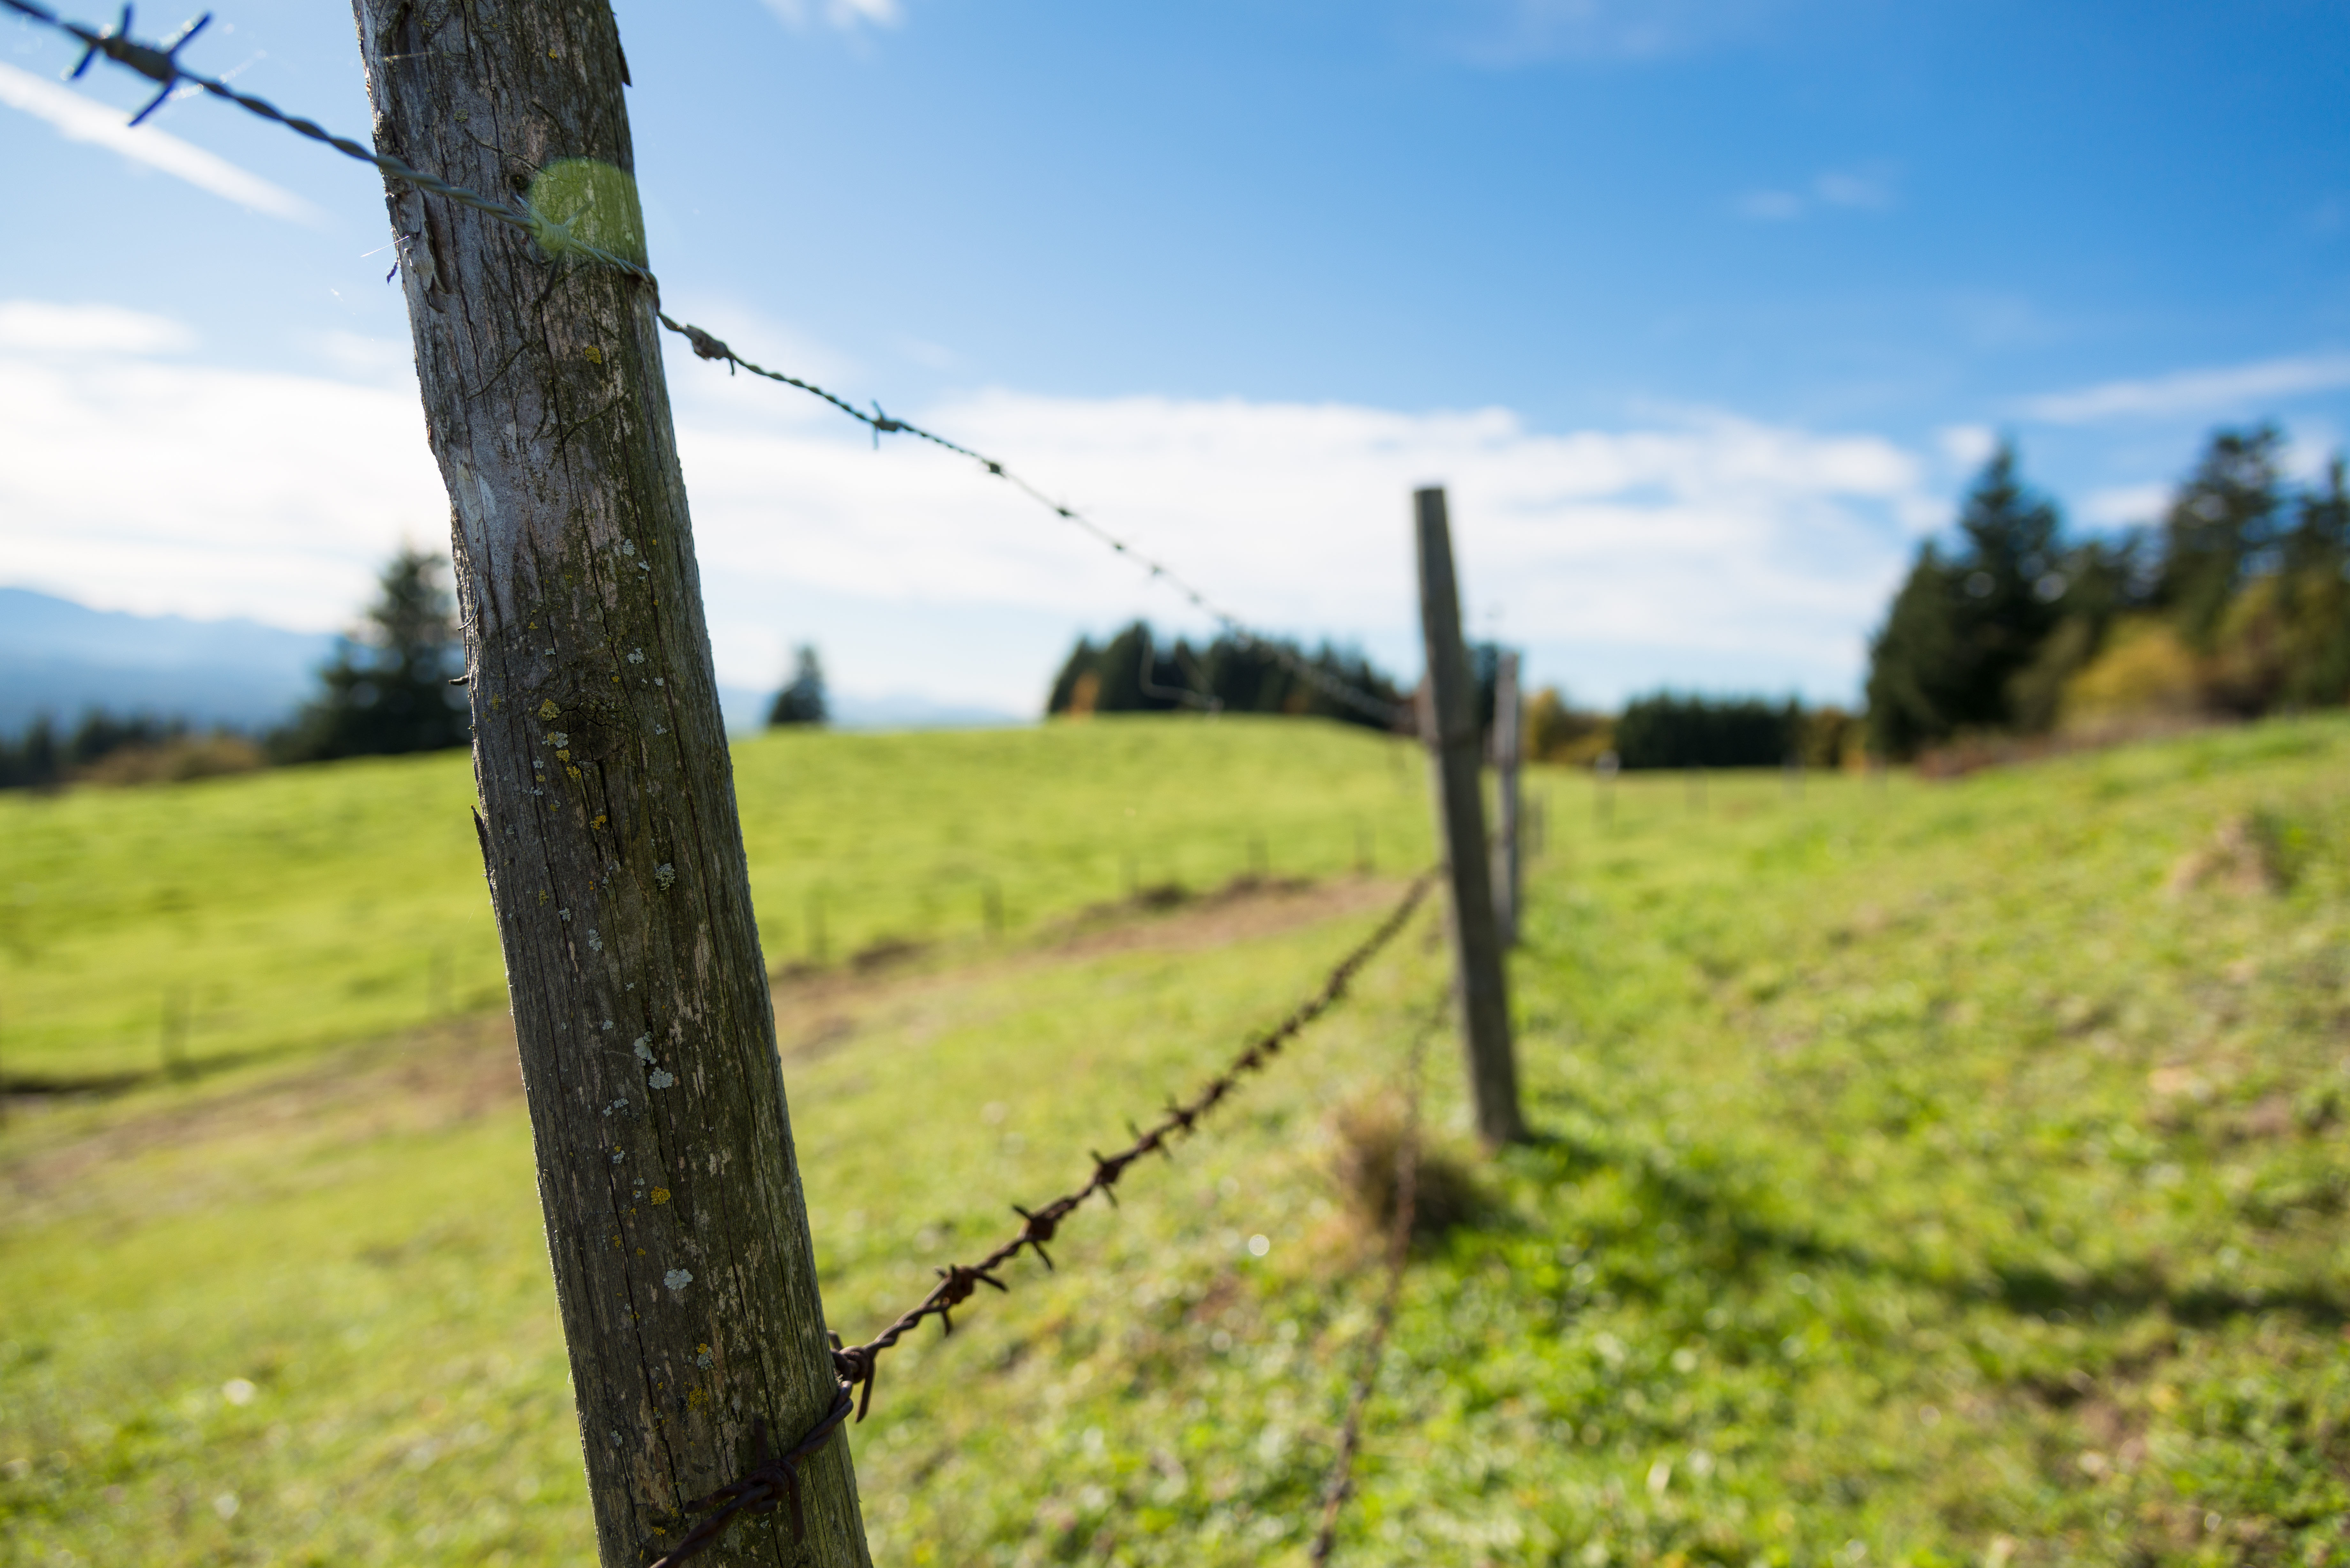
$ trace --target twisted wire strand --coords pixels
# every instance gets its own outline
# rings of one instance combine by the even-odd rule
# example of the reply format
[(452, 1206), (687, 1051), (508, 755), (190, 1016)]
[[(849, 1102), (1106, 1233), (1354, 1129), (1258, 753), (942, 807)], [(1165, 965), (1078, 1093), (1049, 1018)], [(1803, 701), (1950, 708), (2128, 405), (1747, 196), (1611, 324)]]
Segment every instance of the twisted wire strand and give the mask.
[(697, 355), (811, 394), (873, 430), (876, 441), (884, 433), (906, 433), (978, 463), (987, 474), (1003, 481), (1119, 555), (1133, 560), (1154, 580), (1161, 581), (1244, 647), (1266, 652), (1294, 674), (1326, 695), (1392, 728), (1403, 726), (1409, 706), (1394, 702), (1336, 678), (1274, 639), (1256, 631), (1208, 598), (1204, 592), (1163, 562), (1147, 555), (1078, 510), (1056, 500), (1002, 462), (916, 424), (889, 416), (876, 403), (870, 414), (817, 384), (752, 363), (705, 329), (674, 320), (664, 313), (658, 317), (666, 328), (686, 337)]
[(1263, 1069), (1287, 1043), (1344, 998), (1354, 977), (1407, 926), (1441, 869), (1433, 867), (1416, 877), (1394, 909), (1329, 971), (1321, 985), (1278, 1023), (1253, 1038), (1231, 1063), (1188, 1101), (1174, 1103), (1148, 1131), (1133, 1127), (1133, 1142), (1109, 1156), (1093, 1152), (1094, 1173), (1085, 1185), (1034, 1210), (1012, 1204), (1023, 1221), (1020, 1231), (978, 1262), (939, 1269), (940, 1283), (875, 1337), (858, 1345), (842, 1346), (835, 1334), (836, 1398), (824, 1416), (784, 1456), (771, 1457), (764, 1426), (754, 1432), (759, 1459), (743, 1477), (681, 1507), (681, 1514), (700, 1515), (676, 1544), (652, 1562), (650, 1568), (674, 1568), (716, 1542), (733, 1517), (790, 1503), (796, 1529), (802, 1525), (796, 1467), (848, 1419), (863, 1420), (873, 1396), (879, 1356), (928, 1318), (939, 1318), (943, 1333), (952, 1333), (951, 1314), (984, 1284), (1003, 1293), (1011, 1288), (996, 1273), (1025, 1248), (1049, 1269), (1054, 1266), (1045, 1248), (1062, 1220), (1097, 1193), (1116, 1205), (1115, 1188), (1129, 1166), (1155, 1152), (1172, 1158), (1170, 1140), (1193, 1131), (1201, 1119), (1238, 1086), (1246, 1073)]
[(877, 444), (881, 434), (906, 433), (972, 461), (1118, 553), (1134, 560), (1244, 647), (1263, 651), (1323, 694), (1391, 728), (1404, 728), (1409, 709), (1337, 678), (1225, 611), (1166, 564), (1144, 554), (1087, 515), (1055, 499), (1004, 464), (919, 425), (888, 416), (876, 401), (871, 414), (814, 383), (746, 360), (713, 335), (658, 310), (659, 280), (645, 265), (574, 234), (566, 224), (522, 202), (495, 199), (419, 170), (397, 156), (380, 152), (179, 63), (177, 54), (211, 21), (208, 12), (164, 45), (148, 45), (131, 37), (132, 6), (125, 3), (116, 26), (104, 30), (62, 16), (37, 0), (0, 0), (0, 8), (53, 28), (81, 43), (85, 52), (71, 76), (78, 78), (100, 55), (159, 84), (157, 95), (129, 121), (139, 125), (183, 83), (373, 167), (388, 178), (457, 203), (529, 234), (548, 258), (575, 257), (613, 268), (653, 289), (658, 318), (664, 327), (686, 337), (700, 358), (716, 360), (810, 394), (871, 428)]
[(1406, 1113), (1395, 1156), (1396, 1199), (1387, 1243), (1386, 1279), (1373, 1329), (1364, 1345), (1336, 1457), (1325, 1485), (1321, 1520), (1307, 1556), (1314, 1568), (1323, 1568), (1333, 1553), (1338, 1520), (1353, 1491), (1353, 1469), (1359, 1453), (1366, 1410), (1375, 1390), (1387, 1341), (1397, 1314), (1416, 1212), (1424, 1060), (1429, 1043), (1440, 1026), (1448, 997), (1440, 999), (1412, 1039), (1406, 1068)]
[(1419, 875), (1389, 914), (1330, 971), (1320, 986), (1278, 1023), (1252, 1039), (1229, 1065), (1187, 1101), (1173, 1103), (1149, 1129), (1132, 1128), (1132, 1142), (1111, 1155), (1093, 1154), (1093, 1176), (1082, 1186), (1034, 1210), (1013, 1205), (1024, 1222), (1019, 1231), (973, 1264), (955, 1264), (938, 1270), (939, 1284), (868, 1342), (834, 1350), (835, 1367), (846, 1385), (861, 1387), (858, 1417), (861, 1421), (871, 1400), (879, 1355), (929, 1317), (938, 1317), (943, 1332), (951, 1333), (951, 1314), (984, 1284), (1001, 1292), (1009, 1290), (996, 1273), (1026, 1248), (1049, 1268), (1053, 1266), (1044, 1244), (1054, 1241), (1058, 1224), (1097, 1193), (1115, 1204), (1115, 1187), (1129, 1166), (1155, 1152), (1171, 1158), (1171, 1139), (1193, 1131), (1199, 1120), (1233, 1091), (1246, 1074), (1264, 1067), (1289, 1041), (1342, 1000), (1356, 975), (1405, 927), (1436, 880), (1437, 869)]
[(307, 119), (288, 114), (265, 99), (235, 89), (223, 80), (187, 69), (177, 62), (176, 55), (212, 18), (208, 12), (163, 47), (142, 44), (130, 36), (133, 7), (127, 3), (115, 27), (104, 31), (58, 15), (36, 0), (0, 0), (0, 7), (63, 32), (84, 45), (84, 56), (71, 75), (78, 78), (101, 55), (160, 84), (157, 95), (129, 121), (135, 127), (162, 105), (181, 84), (192, 86), (375, 168), (388, 177), (461, 204), (530, 234), (548, 256), (573, 255), (614, 268), (659, 290), (655, 276), (639, 264), (572, 234), (566, 224), (533, 209), (525, 201), (499, 201), (416, 169), (402, 160), (332, 133)]

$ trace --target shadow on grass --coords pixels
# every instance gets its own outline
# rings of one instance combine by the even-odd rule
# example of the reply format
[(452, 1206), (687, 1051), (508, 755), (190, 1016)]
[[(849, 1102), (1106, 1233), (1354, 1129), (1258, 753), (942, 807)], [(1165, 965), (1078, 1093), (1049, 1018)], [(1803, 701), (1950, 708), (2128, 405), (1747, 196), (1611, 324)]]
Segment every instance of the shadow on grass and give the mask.
[(106, 1098), (156, 1085), (193, 1085), (204, 1079), (263, 1061), (284, 1056), (287, 1052), (265, 1050), (226, 1053), (188, 1059), (170, 1066), (84, 1075), (0, 1072), (0, 1097), (37, 1101), (50, 1099)]
[[(1713, 1251), (1713, 1265), (1727, 1276), (1751, 1280), (1763, 1259), (1897, 1279), (1958, 1302), (1989, 1302), (2013, 1313), (2044, 1315), (2054, 1312), (2141, 1314), (2158, 1309), (2181, 1324), (2207, 1326), (2242, 1317), (2287, 1313), (2315, 1327), (2338, 1329), (2350, 1323), (2350, 1302), (2337, 1292), (2305, 1284), (2275, 1289), (2209, 1283), (2178, 1285), (2156, 1263), (2137, 1260), (2098, 1270), (2064, 1271), (2036, 1263), (1984, 1260), (1976, 1272), (1940, 1269), (1823, 1236), (1816, 1229), (1772, 1212), (1777, 1206), (1758, 1179), (1698, 1154), (1694, 1158), (1569, 1133), (1537, 1134), (1516, 1157), (1521, 1174), (1560, 1186), (1607, 1170), (1620, 1176), (1645, 1217), (1672, 1220), (1693, 1242)], [(1627, 1276), (1615, 1281), (1617, 1289), (1657, 1295), (1662, 1288)], [(1480, 1217), (1489, 1228), (1507, 1228), (1509, 1222), (1491, 1213)], [(1639, 1231), (1623, 1231), (1617, 1240), (1637, 1241)]]

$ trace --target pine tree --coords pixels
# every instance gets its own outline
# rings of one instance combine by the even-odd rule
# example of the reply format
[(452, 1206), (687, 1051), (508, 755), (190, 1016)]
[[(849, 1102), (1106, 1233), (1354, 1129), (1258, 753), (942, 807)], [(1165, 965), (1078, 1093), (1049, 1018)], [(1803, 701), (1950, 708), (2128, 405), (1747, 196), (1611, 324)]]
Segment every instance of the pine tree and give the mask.
[(1870, 743), (1882, 754), (1900, 759), (1963, 730), (2007, 727), (2016, 721), (2019, 678), (2025, 677), (2063, 614), (2059, 602), (2070, 587), (2062, 567), (2061, 521), (2054, 505), (2022, 484), (2013, 446), (2002, 443), (1970, 486), (1959, 522), (1962, 547), (1947, 560), (1930, 541), (1923, 547), (1872, 646), (1868, 692)]
[(802, 644), (795, 649), (793, 677), (775, 699), (767, 720), (771, 727), (799, 725), (820, 726), (828, 722), (828, 704), (825, 679), (818, 651), (813, 644)]
[(2065, 685), (2105, 651), (2112, 628), (2122, 615), (2143, 607), (2147, 590), (2147, 538), (2136, 531), (2115, 540), (2090, 539), (2067, 550), (2058, 564), (2050, 597), (2062, 616), (2030, 664), (2012, 678), (2008, 689), (2010, 717), (2016, 728), (2033, 734), (2052, 730), (2060, 719)]
[(1951, 734), (1951, 675), (1958, 663), (1954, 575), (1931, 540), (1921, 545), (1915, 564), (1889, 608), (1886, 623), (1871, 641), (1869, 672), (1866, 690), (1870, 748), (1880, 756), (1898, 760)]
[(2277, 544), (2277, 523), (2283, 507), (2276, 459), (2282, 437), (2273, 425), (2263, 425), (2249, 431), (2216, 431), (2197, 466), (2181, 485), (2163, 524), (2163, 556), (2155, 596), (2191, 647), (2209, 649), (2233, 597), (2262, 556)]
[(1229, 631), (1199, 650), (1180, 638), (1172, 645), (1155, 639), (1148, 622), (1135, 621), (1100, 646), (1081, 637), (1056, 675), (1047, 701), (1046, 713), (1159, 711), (1191, 710), (1324, 717), (1383, 728), (1381, 718), (1331, 694), (1295, 668), (1302, 663), (1378, 701), (1397, 705), (1405, 699), (1393, 681), (1360, 654), (1325, 643), (1309, 655), (1292, 641), (1276, 642)]
[(286, 761), (301, 762), (373, 754), (400, 754), (470, 745), (470, 715), (463, 691), (450, 682), (463, 669), (463, 655), (450, 593), (442, 581), (443, 557), (405, 547), (387, 566), (380, 578), (380, 595), (358, 635), (344, 639), (319, 674), (324, 690), (285, 732), (273, 738), (271, 749)]
[(2279, 696), (2293, 706), (2338, 705), (2350, 699), (2350, 483), (2345, 483), (2345, 460), (2338, 454), (2330, 465), (2324, 483), (2297, 497), (2295, 522), (2282, 542), (2278, 595), (2280, 616), (2285, 624), (2286, 668)]

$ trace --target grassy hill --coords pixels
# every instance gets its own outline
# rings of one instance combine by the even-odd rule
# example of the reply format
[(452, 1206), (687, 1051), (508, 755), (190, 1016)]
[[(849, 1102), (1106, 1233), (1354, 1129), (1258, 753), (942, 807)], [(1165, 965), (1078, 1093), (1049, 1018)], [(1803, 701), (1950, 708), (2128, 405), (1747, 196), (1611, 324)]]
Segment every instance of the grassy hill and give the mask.
[[(468, 811), (473, 795), (469, 759), (448, 753), (322, 765), (157, 790), (0, 795), (0, 1079), (76, 1080), (156, 1069), (170, 1042), (196, 1065), (278, 1056), (410, 1026), (439, 1012), (503, 1006), (504, 977)], [(991, 896), (1014, 937), (1125, 894), (1131, 884), (1211, 887), (1250, 870), (1259, 846), (1272, 875), (1323, 875), (1352, 865), (1362, 845), (1393, 867), (1426, 859), (1430, 837), (1420, 762), (1401, 743), (1338, 725), (1232, 718), (1207, 724), (1095, 723), (1026, 730), (890, 734), (775, 733), (736, 743), (733, 762), (764, 946), (771, 966), (847, 959), (880, 942), (974, 942), (988, 934)]]
[[(1553, 848), (1531, 876), (1527, 940), (1513, 965), (1529, 1115), (1544, 1137), (1486, 1164), (1461, 1145), (1459, 1070), (1444, 1041), (1430, 1064), (1440, 1152), (1473, 1174), (1475, 1205), (1416, 1254), (1340, 1556), (1360, 1563), (2339, 1563), (2350, 1562), (2350, 1273), (2340, 1214), (2350, 1188), (2350, 726), (2328, 719), (2209, 735), (1943, 784), (1715, 777), (1700, 805), (1676, 779), (1626, 781), (1604, 826), (1580, 781), (1555, 780)], [(11, 1124), (0, 1151), (11, 1200), (0, 1234), (0, 1562), (482, 1563), (581, 1560), (589, 1540), (522, 1116), (505, 1043), (481, 1021)], [(1373, 1244), (1333, 1172), (1337, 1108), (1388, 1094), (1443, 972), (1429, 921), (1175, 1163), (1137, 1171), (1119, 1210), (1087, 1210), (1040, 1268), (898, 1354), (854, 1445), (878, 1561), (895, 1563), (1295, 1563), (1377, 1287)], [(829, 1314), (860, 1335), (1087, 1166), (1082, 1153), (1211, 1068), (1247, 1028), (1275, 1016), (1375, 919), (1389, 884), (1337, 875), (1310, 891), (1229, 899), (1076, 934), (955, 949), (920, 969), (791, 980), (777, 993), (785, 1065)], [(1059, 747), (1133, 748), (1134, 772), (990, 789), (1107, 826), (1029, 919), (1117, 893), (1122, 809), (1156, 765), (1212, 795), (1251, 732), (1146, 723), (1004, 736), (992, 781), (1050, 773)], [(944, 859), (959, 780), (908, 788), (883, 864), (925, 870)], [(1331, 766), (1330, 797), (1420, 813), (1417, 772), (1398, 784), (1371, 741), (1367, 763)], [(1350, 864), (1353, 844), (1302, 803), (1273, 863)], [(767, 777), (858, 768), (855, 743), (816, 738)], [(1230, 836), (1189, 878), (1245, 865)], [(913, 895), (862, 929), (907, 929)]]

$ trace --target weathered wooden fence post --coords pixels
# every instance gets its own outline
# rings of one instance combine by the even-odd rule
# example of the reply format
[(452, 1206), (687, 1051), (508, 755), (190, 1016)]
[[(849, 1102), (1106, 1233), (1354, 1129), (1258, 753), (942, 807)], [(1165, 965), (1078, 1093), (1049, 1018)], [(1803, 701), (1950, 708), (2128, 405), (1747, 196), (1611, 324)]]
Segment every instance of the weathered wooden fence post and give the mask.
[(1522, 849), (1520, 654), (1514, 649), (1503, 649), (1498, 659), (1492, 744), (1497, 786), (1497, 816), (1492, 867), (1498, 940), (1505, 950), (1519, 945)]
[[(651, 290), (617, 270), (548, 257), (524, 233), (394, 183), (387, 189), (431, 444), (453, 504), (453, 554), (465, 635), (481, 839), (507, 972), (601, 1563), (637, 1568), (681, 1534), (680, 1506), (743, 1475), (764, 1433), (781, 1452), (833, 1410), (838, 1386), (826, 1337), (669, 406)], [(642, 257), (620, 46), (608, 0), (512, 0), (494, 8), (354, 0), (377, 147), (449, 181), (530, 206), (605, 249)], [(846, 1438), (835, 1436), (801, 1465), (806, 1539), (795, 1543), (791, 1509), (743, 1517), (722, 1561), (865, 1568), (868, 1562)]]
[(1428, 679), (1422, 732), (1430, 751), (1440, 841), (1444, 847), (1451, 891), (1451, 929), (1456, 956), (1456, 993), (1461, 1017), (1471, 1094), (1479, 1135), (1490, 1146), (1521, 1140), (1527, 1133), (1519, 1105), (1504, 977), (1483, 824), (1481, 735), (1474, 685), (1461, 633), (1445, 492), (1432, 487), (1416, 492), (1417, 553)]

